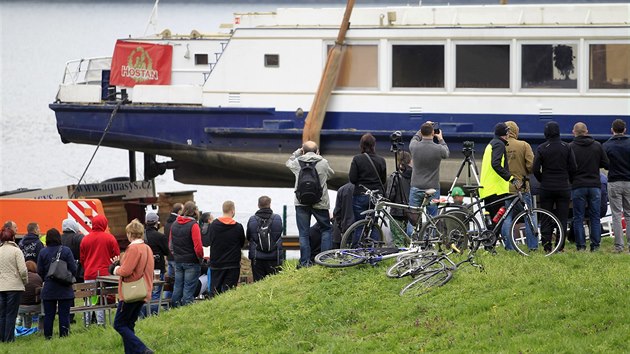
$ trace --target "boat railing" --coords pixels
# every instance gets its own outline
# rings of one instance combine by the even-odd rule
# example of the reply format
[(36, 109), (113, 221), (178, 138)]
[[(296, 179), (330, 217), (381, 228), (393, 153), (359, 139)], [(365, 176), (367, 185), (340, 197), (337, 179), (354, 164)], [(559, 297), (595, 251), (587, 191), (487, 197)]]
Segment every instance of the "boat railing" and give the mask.
[(62, 84), (70, 84), (74, 85), (83, 84), (101, 84), (103, 70), (110, 70), (112, 58), (110, 57), (94, 57), (92, 58), (88, 58), (72, 60), (67, 62), (65, 67)]

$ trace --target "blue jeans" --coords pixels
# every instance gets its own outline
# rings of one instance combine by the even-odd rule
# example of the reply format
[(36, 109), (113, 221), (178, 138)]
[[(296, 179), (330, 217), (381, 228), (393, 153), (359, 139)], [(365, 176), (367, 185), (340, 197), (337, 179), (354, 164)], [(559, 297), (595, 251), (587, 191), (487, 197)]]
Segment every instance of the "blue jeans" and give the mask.
[(16, 320), (23, 291), (0, 291), (0, 342), (13, 342), (15, 339), (14, 333)]
[[(361, 220), (365, 218), (361, 213), (369, 209), (370, 203), (369, 196), (365, 195), (354, 195), (352, 204), (354, 217), (355, 222)], [(352, 247), (356, 247), (361, 237), (361, 233), (363, 232), (363, 228), (357, 228), (353, 236), (352, 241)], [(371, 238), (376, 241), (380, 241), (380, 236), (374, 229), (371, 233)]]
[(590, 241), (590, 246), (591, 250), (598, 248), (600, 244), (601, 238), (600, 206), (601, 202), (601, 189), (597, 187), (585, 187), (572, 189), (573, 212), (573, 227), (575, 239), (575, 243), (578, 250), (586, 248), (585, 240), (584, 221), (586, 211), (589, 219)]
[[(409, 205), (417, 207), (421, 205), (424, 199), (426, 189), (420, 189), (415, 187), (411, 187), (410, 190), (409, 201)], [(427, 213), (432, 216), (437, 216), (438, 206), (434, 204), (427, 206)], [(436, 191), (432, 198), (433, 199), (440, 199), (440, 189), (436, 187)]]
[(44, 335), (46, 339), (51, 339), (53, 334), (53, 327), (56, 313), (59, 315), (59, 333), (60, 337), (64, 337), (69, 334), (70, 324), (70, 308), (74, 303), (74, 299), (66, 299), (64, 300), (43, 300), (45, 314), (44, 321)]
[[(416, 187), (411, 187), (410, 190), (409, 201), (409, 205), (417, 207), (421, 206), (424, 199), (426, 189), (420, 189)], [(428, 205), (426, 209), (427, 213), (431, 216), (436, 216), (438, 211), (438, 205)], [(412, 224), (408, 223), (407, 227), (407, 231), (408, 235), (412, 234), (414, 228)], [(440, 189), (436, 187), (436, 191), (432, 198), (433, 199), (440, 199)], [(422, 223), (422, 215), (418, 213), (417, 217), (418, 217), (417, 223)]]
[(114, 329), (121, 335), (124, 347), (125, 354), (142, 353), (147, 349), (146, 345), (135, 335), (135, 324), (141, 309), (146, 304), (142, 301), (127, 303), (121, 300), (118, 304), (118, 308), (114, 320)]
[[(170, 279), (174, 279), (175, 275), (175, 261), (171, 260), (169, 261), (168, 262), (167, 269), (167, 273)], [(173, 292), (171, 291), (164, 291), (164, 298), (167, 299), (171, 299), (173, 294)]]
[[(514, 250), (514, 246), (512, 243), (512, 238), (510, 233), (510, 229), (512, 225), (513, 218), (523, 210), (515, 207), (506, 217), (502, 225), (501, 229), (501, 233), (504, 239), (505, 247), (506, 250)], [(530, 227), (526, 226), (525, 228), (526, 244), (529, 250), (536, 250), (538, 247), (538, 239), (534, 235), (533, 231)], [(523, 192), (523, 197), (525, 201), (529, 208), (533, 208), (532, 198), (531, 193), (527, 192)], [(506, 209), (511, 204), (512, 200), (509, 200), (505, 202)], [(529, 223), (529, 221), (524, 218), (518, 221)], [(532, 224), (536, 226), (538, 221), (534, 220)]]
[(332, 227), (330, 221), (329, 211), (325, 209), (315, 209), (311, 206), (296, 206), (296, 221), (299, 233), (300, 255), (300, 266), (307, 266), (311, 264), (311, 250), (309, 232), (310, 227), (311, 215), (315, 217), (316, 221), (320, 226), (322, 235), (321, 242), (321, 251), (323, 252), (332, 248)]
[(200, 264), (192, 263), (181, 263), (177, 262), (175, 266), (175, 282), (173, 292), (172, 301), (173, 307), (181, 306), (189, 304), (193, 302), (197, 285), (197, 282), (200, 275)]

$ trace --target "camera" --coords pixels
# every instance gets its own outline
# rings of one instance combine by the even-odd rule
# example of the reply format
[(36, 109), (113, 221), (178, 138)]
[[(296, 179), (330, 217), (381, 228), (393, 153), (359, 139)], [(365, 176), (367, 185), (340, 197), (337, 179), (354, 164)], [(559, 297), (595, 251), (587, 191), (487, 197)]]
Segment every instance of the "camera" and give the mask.
[(464, 155), (468, 157), (471, 156), (474, 151), (474, 142), (472, 141), (464, 141), (463, 143), (463, 147), (462, 151)]
[(440, 133), (439, 122), (433, 122), (432, 124), (434, 132), (434, 134), (438, 134)]
[(402, 146), (403, 144), (403, 140), (401, 131), (395, 131), (390, 135), (391, 147), (391, 151), (394, 152), (398, 151)]

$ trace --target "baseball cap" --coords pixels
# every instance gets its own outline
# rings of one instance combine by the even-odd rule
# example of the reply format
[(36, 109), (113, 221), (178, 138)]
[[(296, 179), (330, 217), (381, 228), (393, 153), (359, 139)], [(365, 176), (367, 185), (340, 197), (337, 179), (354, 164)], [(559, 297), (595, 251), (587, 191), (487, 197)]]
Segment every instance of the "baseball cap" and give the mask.
[(465, 195), (463, 189), (459, 187), (454, 187), (451, 193), (452, 196), (463, 196)]

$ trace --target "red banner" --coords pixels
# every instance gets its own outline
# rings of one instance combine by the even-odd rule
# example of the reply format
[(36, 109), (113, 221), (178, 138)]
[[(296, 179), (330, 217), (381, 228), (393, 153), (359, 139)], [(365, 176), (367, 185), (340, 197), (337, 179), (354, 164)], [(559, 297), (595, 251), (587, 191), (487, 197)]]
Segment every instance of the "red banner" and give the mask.
[(132, 87), (136, 85), (169, 85), (171, 81), (172, 55), (172, 46), (125, 41), (117, 40), (112, 60), (112, 64), (110, 78), (110, 84), (119, 86)]

